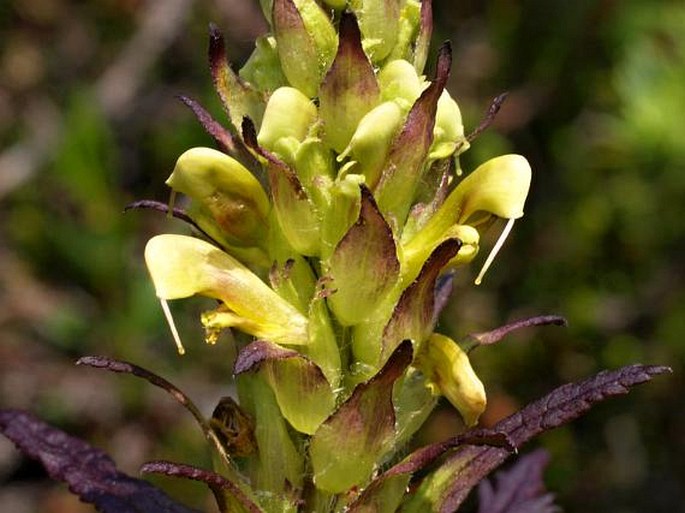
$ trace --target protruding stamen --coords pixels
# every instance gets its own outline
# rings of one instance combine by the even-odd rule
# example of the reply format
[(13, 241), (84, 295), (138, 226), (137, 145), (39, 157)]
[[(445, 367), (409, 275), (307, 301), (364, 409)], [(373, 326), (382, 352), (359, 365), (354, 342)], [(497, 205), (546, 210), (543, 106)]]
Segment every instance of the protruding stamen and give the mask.
[(160, 299), (161, 306), (171, 331), (174, 339), (177, 346), (178, 352), (181, 355), (185, 354), (185, 350), (181, 341), (178, 331), (176, 327), (170, 310), (167, 301), (163, 299)]
[(507, 222), (500, 236), (486, 259), (480, 272), (475, 280), (475, 285), (480, 285), (485, 274), (499, 251), (504, 243), (510, 232), (513, 226), (515, 219), (511, 217)]

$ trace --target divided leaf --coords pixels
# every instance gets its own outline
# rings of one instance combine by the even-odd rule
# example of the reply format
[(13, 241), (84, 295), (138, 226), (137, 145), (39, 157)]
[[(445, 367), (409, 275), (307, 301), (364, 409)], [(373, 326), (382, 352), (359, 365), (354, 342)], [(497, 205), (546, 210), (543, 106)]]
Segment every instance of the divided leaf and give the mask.
[(483, 345), (490, 345), (498, 342), (510, 333), (523, 328), (537, 326), (553, 325), (566, 327), (567, 323), (566, 319), (560, 316), (554, 315), (544, 315), (521, 319), (499, 327), (493, 330), (486, 332), (469, 334), (464, 340), (458, 343), (465, 351), (469, 351), (474, 348)]
[(503, 447), (513, 452), (514, 448), (506, 434), (488, 429), (473, 429), (450, 439), (424, 447), (412, 453), (399, 463), (392, 467), (372, 481), (349, 507), (348, 513), (391, 513), (395, 511), (407, 491), (407, 485), (413, 474), (429, 466), (447, 452), (457, 447), (468, 444), (482, 446)]
[[(571, 421), (585, 413), (596, 403), (613, 396), (626, 394), (632, 386), (649, 381), (653, 376), (672, 371), (668, 367), (658, 366), (632, 365), (612, 371), (604, 371), (582, 381), (564, 385), (493, 426), (493, 430), (505, 433), (518, 448), (535, 436)], [(501, 448), (468, 446), (456, 452), (440, 467), (424, 481), (414, 495), (403, 507), (403, 513), (417, 513), (427, 511), (451, 512), (457, 510), (473, 487), (498, 466), (510, 455), (510, 451)]]
[(164, 390), (175, 400), (193, 415), (208, 442), (215, 448), (222, 461), (224, 470), (228, 478), (238, 480), (238, 472), (232, 460), (231, 455), (227, 453), (224, 446), (211, 427), (210, 423), (204, 416), (199, 409), (185, 393), (167, 380), (146, 369), (131, 363), (102, 356), (84, 356), (77, 360), (76, 365), (84, 365), (117, 373), (129, 374), (145, 380), (149, 383)]
[(211, 471), (184, 464), (180, 464), (166, 461), (152, 461), (144, 464), (139, 471), (143, 473), (154, 473), (174, 477), (178, 477), (203, 482), (211, 489), (218, 503), (221, 512), (250, 513), (262, 513), (262, 509), (257, 506), (253, 501), (244, 494), (239, 486), (222, 476)]
[(479, 506), (479, 513), (555, 513), (561, 510), (554, 503), (554, 495), (547, 492), (543, 480), (543, 472), (549, 461), (549, 454), (543, 449), (539, 449), (519, 458), (510, 469), (497, 472), (492, 480), (488, 479), (481, 481), (478, 488)]
[(179, 98), (195, 115), (197, 119), (205, 130), (214, 140), (217, 144), (220, 150), (230, 155), (235, 156), (236, 146), (232, 134), (219, 123), (195, 100), (180, 94)]
[(197, 513), (197, 511), (175, 502), (161, 490), (145, 481), (131, 477), (119, 471), (110, 457), (102, 451), (43, 422), (29, 413), (17, 410), (0, 410), (0, 429), (25, 455), (40, 461), (52, 479), (64, 482), (68, 485), (71, 492), (79, 496), (82, 501), (92, 504), (102, 513)]

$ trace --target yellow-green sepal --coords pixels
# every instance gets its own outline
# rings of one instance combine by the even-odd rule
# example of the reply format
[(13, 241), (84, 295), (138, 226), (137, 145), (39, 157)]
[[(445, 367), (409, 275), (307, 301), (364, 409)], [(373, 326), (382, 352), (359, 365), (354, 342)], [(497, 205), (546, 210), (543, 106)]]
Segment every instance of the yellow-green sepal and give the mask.
[[(407, 0), (403, 4), (400, 13), (399, 21), (397, 25), (397, 31), (396, 42), (390, 53), (387, 57), (387, 61), (394, 59), (403, 59), (409, 61), (413, 61), (414, 53), (414, 49), (417, 43), (417, 39), (419, 35), (419, 29), (421, 25), (421, 11), (422, 5), (427, 1)], [(422, 68), (417, 67), (417, 71), (421, 72)]]
[[(288, 82), (282, 70), (277, 48), (276, 39), (271, 35), (265, 35), (257, 38), (255, 44), (255, 48), (250, 56), (239, 72), (239, 76), (250, 84), (259, 91), (263, 91), (268, 94), (282, 86), (286, 86)], [(253, 120), (257, 124), (261, 122), (261, 117)], [(236, 127), (240, 127), (239, 123)]]
[(327, 205), (323, 212), (323, 218), (321, 230), (321, 256), (324, 260), (329, 257), (340, 240), (357, 218), (360, 202), (360, 184), (364, 183), (364, 177), (356, 174), (348, 174), (335, 180), (328, 188)]
[(264, 97), (262, 92), (236, 74), (228, 63), (224, 39), (222, 34), (216, 26), (210, 25), (209, 56), (210, 69), (215, 88), (219, 95), (224, 107), (228, 113), (234, 130), (239, 130), (243, 117), (247, 116), (256, 123), (260, 124), (264, 107)]
[(324, 295), (317, 289), (316, 280), (311, 268), (304, 258), (294, 253), (283, 265), (274, 264), (269, 276), (273, 288), (282, 297), (298, 308), (298, 310), (307, 316), (309, 320), (309, 343), (297, 349), (311, 359), (322, 371), (333, 389), (339, 388), (341, 376), (341, 359), (336, 337), (331, 321)]
[(334, 9), (339, 10), (344, 9), (347, 5), (347, 0), (323, 0), (324, 3), (330, 7)]
[[(270, 497), (260, 497), (262, 503), (267, 500), (274, 503), (287, 503), (287, 492), (293, 486), (301, 488), (304, 474), (304, 456), (298, 443), (296, 443), (281, 412), (271, 387), (261, 373), (246, 372), (236, 377), (236, 384), (241, 405), (253, 419), (255, 424), (254, 436), (257, 441), (258, 450), (256, 456), (248, 459), (247, 468), (252, 488), (258, 490), (270, 490)], [(273, 504), (269, 511), (293, 511), (282, 504)], [(279, 454), (278, 458), (273, 459), (273, 454)]]

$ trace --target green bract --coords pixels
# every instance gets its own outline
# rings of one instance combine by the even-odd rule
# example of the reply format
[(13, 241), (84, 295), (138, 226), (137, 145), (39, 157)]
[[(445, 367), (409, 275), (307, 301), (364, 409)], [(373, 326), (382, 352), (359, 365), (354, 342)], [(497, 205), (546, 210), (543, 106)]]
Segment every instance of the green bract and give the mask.
[[(440, 48), (433, 78), (422, 75), (432, 28), (430, 3), (411, 0), (277, 0), (261, 2), (273, 32), (259, 39), (253, 55), (238, 73), (227, 64), (221, 34), (214, 28), (210, 42), (210, 61), (215, 84), (229, 116), (226, 130), (206, 115), (200, 119), (222, 149), (194, 148), (182, 154), (166, 184), (191, 200), (184, 213), (208, 240), (179, 235), (160, 235), (148, 241), (145, 260), (178, 344), (182, 347), (166, 301), (200, 294), (220, 301), (200, 317), (209, 342), (215, 342), (221, 330), (232, 328), (246, 335), (233, 338), (238, 355), (233, 367), (242, 414), (253, 421), (256, 449), (228, 456), (226, 477), (242, 475), (239, 487), (251, 487), (257, 511), (344, 511), (364, 488), (370, 490), (380, 466), (397, 460), (396, 452), (420, 426), (442, 394), (455, 406), (467, 426), (475, 425), (486, 404), (485, 390), (470, 364), (467, 354), (449, 338), (433, 332), (442, 301), (436, 298), (449, 273), (477, 258), (482, 231), (499, 218), (508, 224), (484, 267), (488, 266), (515, 219), (521, 218), (532, 175), (527, 160), (518, 154), (495, 157), (463, 177), (455, 175), (457, 157), (469, 148), (458, 105), (445, 89), (451, 65), (450, 45)], [(410, 495), (405, 475), (364, 500), (384, 502), (383, 511), (396, 511)]]

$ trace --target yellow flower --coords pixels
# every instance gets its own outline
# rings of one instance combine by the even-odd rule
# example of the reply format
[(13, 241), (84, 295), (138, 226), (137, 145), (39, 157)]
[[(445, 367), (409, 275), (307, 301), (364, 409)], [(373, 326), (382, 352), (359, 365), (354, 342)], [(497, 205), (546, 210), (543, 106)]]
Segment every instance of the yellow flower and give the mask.
[(467, 426), (475, 425), (486, 406), (486, 398), (484, 386), (473, 370), (467, 355), (452, 339), (434, 332), (422, 345), (417, 355), (414, 363), (425, 375), (431, 389), (435, 393), (444, 395), (460, 413)]
[[(531, 178), (531, 169), (527, 160), (521, 155), (510, 154), (490, 159), (462, 180), (432, 217), (428, 220), (424, 227), (403, 244), (403, 254), (408, 276), (415, 275), (425, 259), (436, 246), (448, 238), (453, 237), (456, 230), (469, 235), (468, 243), (472, 249), (478, 247), (478, 237), (475, 231), (457, 227), (464, 226), (478, 227), (493, 217), (507, 219), (507, 223), (497, 242), (493, 248), (476, 280), (476, 284), (480, 283), (485, 272), (488, 268), (510, 232), (515, 220), (523, 216), (523, 208), (529, 190)], [(458, 263), (466, 263), (463, 255)], [(471, 257), (475, 256), (476, 251), (470, 251)]]
[(308, 320), (292, 305), (283, 299), (243, 264), (214, 246), (197, 238), (171, 234), (162, 234), (151, 239), (145, 249), (145, 260), (156, 290), (180, 352), (184, 350), (170, 314), (166, 301), (200, 295), (218, 299), (223, 303), (219, 309), (203, 314), (203, 323), (211, 332), (223, 328), (235, 327), (258, 338), (263, 338), (278, 344), (301, 345), (308, 343)]

